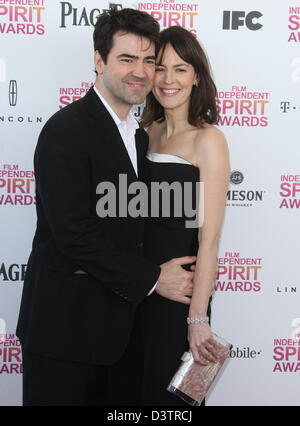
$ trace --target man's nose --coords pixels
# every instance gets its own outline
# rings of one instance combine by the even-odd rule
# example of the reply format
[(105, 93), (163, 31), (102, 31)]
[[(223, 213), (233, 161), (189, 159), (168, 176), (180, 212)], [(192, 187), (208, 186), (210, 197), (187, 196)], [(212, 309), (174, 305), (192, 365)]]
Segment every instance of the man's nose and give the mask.
[(142, 62), (137, 62), (133, 70), (133, 75), (140, 78), (144, 78), (146, 76), (146, 72), (144, 63)]

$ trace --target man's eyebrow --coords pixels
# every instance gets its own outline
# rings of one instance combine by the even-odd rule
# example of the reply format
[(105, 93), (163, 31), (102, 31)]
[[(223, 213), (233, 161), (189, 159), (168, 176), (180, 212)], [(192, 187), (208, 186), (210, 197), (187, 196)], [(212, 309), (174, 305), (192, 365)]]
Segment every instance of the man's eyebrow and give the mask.
[(124, 53), (121, 54), (116, 57), (118, 58), (125, 57), (135, 59), (138, 57), (136, 56)]
[[(137, 56), (124, 53), (119, 55), (118, 54), (117, 58), (123, 58), (121, 57), (132, 59), (138, 59), (139, 57)], [(149, 56), (148, 56), (143, 59), (151, 59), (155, 60), (156, 57), (153, 55)]]

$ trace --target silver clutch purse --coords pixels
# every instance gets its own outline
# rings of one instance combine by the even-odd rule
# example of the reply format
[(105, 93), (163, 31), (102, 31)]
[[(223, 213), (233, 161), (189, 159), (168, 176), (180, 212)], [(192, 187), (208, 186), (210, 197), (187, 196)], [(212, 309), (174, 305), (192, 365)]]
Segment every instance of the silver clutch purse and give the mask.
[(179, 367), (167, 388), (168, 391), (179, 397), (192, 406), (200, 406), (215, 378), (228, 357), (231, 349), (232, 349), (232, 345), (212, 332), (217, 345), (217, 363), (210, 362), (206, 365), (201, 365), (194, 362), (193, 356), (191, 350), (184, 353), (181, 359), (182, 361)]

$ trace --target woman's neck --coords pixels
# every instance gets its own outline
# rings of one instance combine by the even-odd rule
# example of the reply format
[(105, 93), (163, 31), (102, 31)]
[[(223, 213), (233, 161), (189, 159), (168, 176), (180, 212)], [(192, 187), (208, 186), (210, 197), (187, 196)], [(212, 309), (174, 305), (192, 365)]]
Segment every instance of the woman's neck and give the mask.
[(182, 110), (183, 109), (176, 109), (169, 110), (165, 109), (165, 125), (166, 137), (167, 139), (177, 134), (187, 130), (193, 127), (188, 123), (188, 119), (187, 112)]

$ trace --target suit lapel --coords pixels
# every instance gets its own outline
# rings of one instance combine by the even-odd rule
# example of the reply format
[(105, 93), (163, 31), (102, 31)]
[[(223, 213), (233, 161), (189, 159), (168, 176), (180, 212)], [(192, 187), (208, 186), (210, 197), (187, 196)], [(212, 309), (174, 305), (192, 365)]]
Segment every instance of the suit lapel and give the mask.
[[(100, 137), (104, 137), (107, 145), (107, 149), (111, 151), (114, 159), (119, 166), (118, 173), (126, 173), (128, 177), (128, 180), (136, 180), (137, 178), (135, 171), (117, 126), (109, 113), (95, 92), (93, 88), (91, 88), (85, 97), (86, 104), (90, 115), (92, 116), (98, 130), (97, 133)], [(137, 146), (137, 156), (139, 156), (140, 149)], [(136, 146), (139, 145), (136, 138)]]
[(143, 177), (143, 169), (144, 161), (146, 154), (148, 146), (147, 140), (143, 134), (145, 132), (141, 129), (137, 129), (135, 137), (135, 142), (137, 154), (138, 178), (143, 181), (142, 175)]

